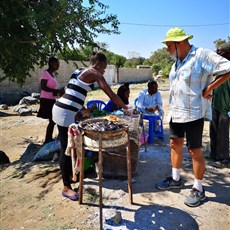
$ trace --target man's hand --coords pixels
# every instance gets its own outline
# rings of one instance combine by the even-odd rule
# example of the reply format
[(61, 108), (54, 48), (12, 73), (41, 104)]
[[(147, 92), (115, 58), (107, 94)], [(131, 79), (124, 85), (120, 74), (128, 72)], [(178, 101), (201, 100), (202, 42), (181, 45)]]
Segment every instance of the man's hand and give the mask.
[(212, 99), (212, 95), (211, 94), (212, 90), (209, 89), (209, 86), (207, 86), (203, 91), (203, 96), (204, 98), (209, 100)]
[(152, 107), (146, 107), (145, 110), (149, 112), (153, 112), (152, 109)]
[(157, 105), (153, 106), (155, 107), (146, 107), (145, 110), (149, 112), (156, 112), (154, 111), (159, 110), (159, 106)]
[(156, 112), (156, 110), (159, 110), (159, 106), (157, 105), (154, 106)]

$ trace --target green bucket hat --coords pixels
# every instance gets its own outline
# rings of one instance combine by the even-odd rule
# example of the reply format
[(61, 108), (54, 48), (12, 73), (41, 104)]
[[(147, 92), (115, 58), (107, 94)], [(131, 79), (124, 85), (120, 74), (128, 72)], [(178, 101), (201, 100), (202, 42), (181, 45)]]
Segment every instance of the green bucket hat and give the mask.
[(188, 39), (192, 39), (193, 37), (193, 35), (186, 35), (185, 31), (182, 29), (177, 27), (173, 27), (175, 28), (172, 28), (166, 33), (165, 40), (161, 42), (165, 44), (167, 42), (178, 42)]

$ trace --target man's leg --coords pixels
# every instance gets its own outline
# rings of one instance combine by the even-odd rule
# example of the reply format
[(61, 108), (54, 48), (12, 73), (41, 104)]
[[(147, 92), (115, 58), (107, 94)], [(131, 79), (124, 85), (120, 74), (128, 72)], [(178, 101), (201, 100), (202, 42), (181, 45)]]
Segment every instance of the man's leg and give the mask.
[(202, 148), (196, 148), (192, 149), (189, 149), (189, 152), (192, 158), (193, 167), (194, 177), (194, 184), (192, 190), (191, 190), (189, 195), (185, 197), (184, 203), (189, 206), (191, 207), (195, 207), (199, 205), (201, 201), (205, 199), (205, 192), (202, 186), (203, 179), (204, 175), (205, 168), (205, 164), (201, 149)]
[(230, 120), (228, 116), (224, 114), (220, 114), (219, 117), (219, 124), (217, 132), (217, 138), (216, 155), (216, 160), (229, 160), (229, 122)]
[(171, 151), (171, 155), (172, 173), (172, 179), (176, 181), (179, 181), (180, 179), (180, 171), (182, 159), (183, 152), (183, 148), (184, 138), (174, 138), (170, 140)]
[(182, 152), (183, 148), (184, 138), (172, 138), (174, 139), (170, 139), (171, 153), (171, 158), (172, 168), (175, 168), (180, 169), (182, 160)]
[(203, 157), (201, 148), (196, 148), (194, 149), (189, 149), (189, 153), (192, 159), (193, 166), (193, 170), (195, 179), (202, 180), (203, 180), (204, 173), (205, 169), (205, 164), (204, 159)]
[(211, 159), (216, 160), (217, 150), (216, 151), (217, 141), (217, 134), (219, 122), (219, 112), (213, 109), (212, 110), (212, 121), (210, 123), (210, 149), (211, 147), (210, 157)]
[(205, 200), (205, 192), (202, 186), (203, 179), (205, 170), (205, 164), (204, 159), (202, 153), (202, 136), (204, 123), (204, 119), (200, 119), (190, 123), (186, 128), (186, 132), (187, 140), (188, 151), (192, 159), (193, 166), (194, 180), (194, 184), (191, 191), (189, 195), (185, 197), (184, 203), (189, 206), (194, 207), (199, 205), (201, 200)]
[(182, 123), (174, 123), (173, 124), (172, 119), (169, 124), (170, 132), (170, 139), (171, 153), (172, 173), (170, 177), (168, 177), (164, 180), (157, 183), (156, 186), (159, 189), (164, 190), (174, 188), (181, 188), (182, 184), (180, 176), (180, 170), (182, 159), (182, 154), (184, 139), (184, 124)]
[(174, 188), (181, 188), (182, 186), (182, 184), (180, 176), (180, 170), (182, 159), (182, 152), (184, 140), (184, 138), (172, 138), (171, 140), (170, 138), (171, 152), (171, 157), (172, 169), (172, 173), (171, 177), (167, 177), (166, 179), (157, 183), (156, 186), (159, 189), (164, 190)]

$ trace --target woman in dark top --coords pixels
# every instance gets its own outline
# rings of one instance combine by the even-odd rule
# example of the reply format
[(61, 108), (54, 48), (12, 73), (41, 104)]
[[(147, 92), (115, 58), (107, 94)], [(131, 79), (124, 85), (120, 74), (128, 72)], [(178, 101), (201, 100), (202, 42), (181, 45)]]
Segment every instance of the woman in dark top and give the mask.
[[(122, 101), (123, 101), (125, 105), (128, 105), (129, 103), (129, 93), (130, 95), (129, 83), (125, 83), (119, 87), (117, 91), (117, 94)], [(111, 100), (109, 100), (105, 107), (102, 109), (108, 112), (113, 112), (118, 110), (122, 108), (119, 106)]]

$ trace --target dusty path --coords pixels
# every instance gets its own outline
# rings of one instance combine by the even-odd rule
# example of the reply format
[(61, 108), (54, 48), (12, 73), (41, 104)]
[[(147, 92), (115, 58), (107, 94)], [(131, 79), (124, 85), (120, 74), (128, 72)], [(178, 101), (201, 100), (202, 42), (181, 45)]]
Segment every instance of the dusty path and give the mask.
[[(128, 204), (127, 186), (126, 182), (122, 180), (103, 179), (103, 201), (105, 206), (103, 212), (104, 228), (111, 229), (171, 229), (177, 229), (226, 230), (230, 229), (230, 213), (229, 168), (218, 168), (213, 166), (211, 162), (207, 161), (204, 183), (206, 190), (207, 200), (200, 206), (196, 208), (189, 208), (183, 204), (184, 195), (190, 190), (193, 180), (191, 162), (185, 147), (184, 152), (182, 176), (185, 183), (183, 189), (171, 191), (160, 191), (155, 188), (155, 183), (160, 179), (170, 174), (170, 158), (169, 149), (168, 126), (165, 120), (165, 141), (156, 140), (154, 144), (147, 146), (147, 153), (141, 146), (138, 175), (134, 176), (133, 191), (134, 205)], [(0, 230), (19, 229), (28, 230), (34, 229), (38, 230), (75, 229), (99, 229), (99, 218), (97, 178), (87, 178), (84, 187), (84, 204), (79, 206), (77, 202), (72, 202), (62, 197), (61, 192), (62, 184), (58, 164), (54, 162), (28, 163), (21, 163), (19, 159), (30, 143), (42, 144), (44, 137), (44, 133), (47, 122), (34, 116), (19, 117), (10, 109), (6, 111), (1, 111), (1, 149), (9, 156), (12, 163), (0, 173), (0, 180), (1, 184), (0, 191)], [(113, 226), (110, 221), (106, 221), (116, 210), (121, 212), (123, 220), (119, 225)], [(168, 91), (163, 91), (164, 108), (167, 116), (167, 103)], [(204, 144), (208, 142), (208, 123), (206, 123), (204, 133)], [(134, 94), (132, 100), (138, 95)]]

